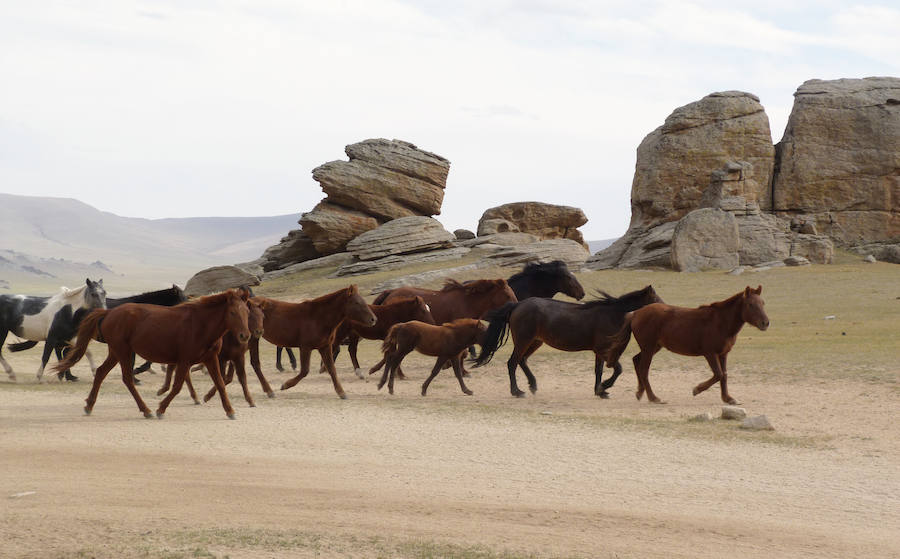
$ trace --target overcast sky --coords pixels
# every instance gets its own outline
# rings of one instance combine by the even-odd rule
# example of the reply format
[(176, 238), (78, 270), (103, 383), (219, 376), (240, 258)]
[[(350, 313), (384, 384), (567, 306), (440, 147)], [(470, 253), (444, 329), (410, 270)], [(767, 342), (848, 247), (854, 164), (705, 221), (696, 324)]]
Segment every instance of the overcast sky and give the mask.
[(0, 1), (0, 192), (73, 197), (106, 211), (134, 217), (257, 216), (307, 212), (324, 196), (310, 171), (324, 162), (345, 158), (344, 145), (370, 138), (400, 138), (450, 159), (451, 166), (441, 219), (446, 228), (475, 228), (484, 209), (507, 202), (533, 200), (581, 207), (591, 221), (581, 228), (589, 239), (615, 238), (626, 230), (630, 214), (629, 199), (637, 145), (675, 109), (715, 91), (742, 90), (758, 95), (769, 116), (774, 142), (781, 138), (796, 88), (805, 80), (900, 74), (900, 6), (898, 2), (784, 1), (725, 2), (721, 1), (436, 0), (196, 1)]

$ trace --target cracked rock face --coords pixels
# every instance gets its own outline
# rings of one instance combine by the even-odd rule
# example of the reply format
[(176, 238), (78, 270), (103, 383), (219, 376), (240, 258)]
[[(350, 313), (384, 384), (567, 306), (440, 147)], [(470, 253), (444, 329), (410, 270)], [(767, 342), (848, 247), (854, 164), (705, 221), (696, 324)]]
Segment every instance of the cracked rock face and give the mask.
[(840, 245), (851, 246), (874, 242), (900, 241), (900, 78), (877, 77), (864, 79), (810, 80), (799, 86), (783, 139), (777, 144), (774, 208), (781, 215), (807, 214), (813, 217), (817, 232), (827, 235)]
[(774, 153), (768, 119), (758, 98), (750, 93), (728, 91), (711, 94), (698, 101), (676, 109), (666, 120), (664, 124), (648, 135), (638, 147), (635, 173), (632, 186), (632, 209), (631, 228), (646, 229), (671, 221), (676, 221), (699, 206), (704, 192), (709, 185), (712, 173), (735, 161), (750, 163), (751, 174), (743, 178), (754, 191), (746, 193), (747, 197), (755, 199), (761, 209), (766, 210), (771, 206), (769, 188), (774, 162)]
[(582, 234), (577, 228), (587, 223), (588, 219), (580, 208), (529, 201), (505, 204), (486, 210), (479, 221), (477, 233), (479, 237), (492, 234), (518, 232), (534, 234), (541, 239), (568, 239), (576, 241), (586, 248)]

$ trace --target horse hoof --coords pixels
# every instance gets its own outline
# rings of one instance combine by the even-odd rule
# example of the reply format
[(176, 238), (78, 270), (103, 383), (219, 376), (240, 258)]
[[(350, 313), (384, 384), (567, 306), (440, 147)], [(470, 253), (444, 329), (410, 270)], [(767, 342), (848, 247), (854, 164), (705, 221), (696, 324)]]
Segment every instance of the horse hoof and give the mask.
[(194, 405), (200, 405), (201, 403), (201, 401), (196, 399), (194, 401)]
[(276, 370), (279, 372), (284, 372), (284, 368), (281, 366), (276, 366)]
[(280, 388), (280, 390), (285, 390), (286, 388), (285, 384), (282, 384)]
[(345, 400), (347, 399), (347, 395), (345, 393), (341, 393), (337, 395), (341, 398), (339, 399)]
[(360, 368), (356, 368), (354, 372), (355, 372), (356, 376), (361, 379), (365, 379), (366, 377), (364, 373), (364, 370)]
[(147, 411), (143, 412), (143, 414), (146, 419), (150, 419), (153, 418), (153, 414), (150, 411)]
[(162, 396), (166, 391), (164, 388), (160, 388), (157, 392), (157, 396)]
[(249, 407), (256, 407), (255, 403), (253, 402), (248, 403)]
[(512, 392), (512, 395), (517, 398), (523, 398), (525, 397), (525, 393), (522, 391), (516, 391)]
[(469, 390), (465, 390), (463, 391), (465, 395), (469, 396), (473, 395), (473, 391)]
[(231, 414), (227, 414), (227, 418), (230, 420), (236, 420), (236, 415), (233, 413), (229, 413)]
[(641, 392), (636, 392), (635, 395), (637, 400), (639, 401), (642, 399), (643, 395), (643, 393)]
[(660, 399), (656, 399), (651, 401), (652, 403), (657, 404), (663, 405), (667, 403), (666, 401)]
[(90, 416), (92, 411), (90, 408), (86, 407), (83, 408), (83, 409), (86, 416)]
[(609, 393), (605, 391), (602, 391), (598, 396), (602, 399), (609, 399)]
[(137, 386), (141, 385), (142, 383), (138, 378), (134, 377), (133, 380), (134, 385)]
[(267, 395), (270, 398), (275, 398), (275, 393), (273, 390), (272, 392), (268, 392)]
[(535, 394), (537, 390), (537, 387), (535, 386), (531, 387), (530, 388), (530, 392), (533, 394)]
[[(157, 411), (156, 413), (156, 417), (161, 420), (164, 419), (164, 413)], [(145, 415), (145, 417), (149, 418), (153, 416), (148, 412), (146, 412)]]

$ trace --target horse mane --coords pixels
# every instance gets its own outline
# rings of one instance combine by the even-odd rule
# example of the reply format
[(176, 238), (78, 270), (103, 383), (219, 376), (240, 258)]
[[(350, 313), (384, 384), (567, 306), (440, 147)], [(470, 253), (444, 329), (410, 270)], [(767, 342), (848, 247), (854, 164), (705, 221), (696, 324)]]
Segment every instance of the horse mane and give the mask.
[(79, 295), (83, 294), (87, 287), (85, 284), (79, 287), (74, 289), (70, 289), (64, 286), (60, 288), (60, 292), (56, 295), (59, 297), (65, 299), (75, 298)]
[(195, 298), (187, 301), (180, 304), (179, 307), (201, 307), (210, 306), (221, 303), (225, 299), (228, 297), (231, 290), (227, 290), (220, 293), (213, 294)]
[(352, 285), (318, 297), (313, 299), (309, 299), (302, 302), (307, 303), (324, 303), (345, 295), (351, 295), (358, 292), (358, 287), (353, 283)]
[(742, 291), (724, 300), (702, 305), (698, 308), (725, 308), (730, 306), (733, 304), (744, 295), (744, 291)]
[(625, 310), (631, 301), (641, 298), (646, 296), (650, 286), (646, 286), (645, 288), (627, 293), (618, 297), (612, 295), (602, 290), (596, 290), (599, 298), (582, 304), (581, 306), (586, 309), (594, 308), (602, 306), (621, 310)]
[(486, 293), (494, 289), (500, 285), (500, 283), (506, 280), (486, 279), (473, 280), (469, 282), (463, 283), (448, 278), (440, 292), (447, 292), (459, 290), (463, 290), (468, 294), (475, 294)]
[(569, 271), (567, 264), (563, 261), (559, 260), (555, 260), (551, 262), (528, 262), (521, 271), (508, 278), (507, 283), (522, 279), (543, 274), (554, 276), (567, 275)]

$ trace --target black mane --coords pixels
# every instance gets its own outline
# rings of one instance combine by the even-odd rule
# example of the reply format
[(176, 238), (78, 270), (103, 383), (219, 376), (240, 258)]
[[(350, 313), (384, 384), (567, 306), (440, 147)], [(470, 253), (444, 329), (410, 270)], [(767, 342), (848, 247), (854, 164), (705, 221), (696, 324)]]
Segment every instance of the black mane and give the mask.
[(567, 265), (564, 261), (558, 260), (546, 263), (536, 262), (531, 262), (526, 264), (522, 271), (515, 274), (506, 280), (508, 283), (518, 280), (543, 274), (556, 276), (563, 275), (567, 275), (570, 273)]
[(107, 308), (113, 308), (122, 304), (129, 303), (141, 303), (154, 304), (168, 306), (172, 306), (188, 300), (181, 288), (173, 284), (173, 286), (162, 290), (153, 291), (122, 298), (111, 298), (107, 297)]
[(645, 288), (627, 293), (619, 297), (614, 296), (602, 290), (597, 290), (599, 298), (582, 304), (583, 308), (587, 309), (599, 307), (609, 307), (615, 310), (619, 310), (624, 312), (628, 312), (647, 304), (649, 299), (653, 298), (655, 294), (651, 286), (647, 285)]

